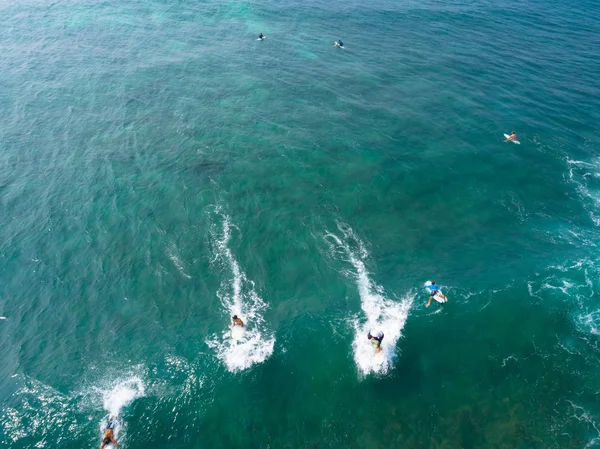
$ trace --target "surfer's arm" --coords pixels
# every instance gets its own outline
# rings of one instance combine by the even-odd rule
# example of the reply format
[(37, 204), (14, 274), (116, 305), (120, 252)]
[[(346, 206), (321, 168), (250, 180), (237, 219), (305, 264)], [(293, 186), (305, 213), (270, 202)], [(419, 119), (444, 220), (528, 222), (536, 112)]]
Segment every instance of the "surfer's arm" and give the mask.
[(430, 296), (428, 301), (426, 307), (429, 307), (432, 301), (433, 297), (434, 296)]

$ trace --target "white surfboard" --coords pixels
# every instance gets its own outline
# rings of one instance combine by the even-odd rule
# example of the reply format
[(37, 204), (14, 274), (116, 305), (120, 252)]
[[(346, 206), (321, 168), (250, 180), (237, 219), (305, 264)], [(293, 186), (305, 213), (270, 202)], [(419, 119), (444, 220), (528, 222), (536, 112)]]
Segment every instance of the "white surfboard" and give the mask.
[(237, 341), (241, 339), (242, 338), (245, 331), (245, 328), (240, 326), (232, 326), (231, 329), (231, 336), (233, 340)]
[(334, 43), (335, 46), (339, 48), (344, 49), (344, 46), (341, 45), (340, 46), (336, 40)]
[(265, 39), (266, 37), (267, 36), (263, 36), (261, 39), (260, 37), (255, 40), (257, 40), (261, 41)]
[[(513, 140), (511, 141), (515, 144), (520, 144), (520, 142), (515, 140)], [(510, 136), (508, 134), (504, 134), (505, 139), (508, 139)]]
[[(435, 289), (439, 292), (433, 297), (438, 303), (444, 303), (448, 302), (448, 299), (443, 296), (441, 296), (442, 293), (440, 289), (436, 286), (437, 288)], [(432, 285), (431, 281), (427, 281), (424, 285), (425, 288), (428, 293), (432, 292), (430, 288)]]

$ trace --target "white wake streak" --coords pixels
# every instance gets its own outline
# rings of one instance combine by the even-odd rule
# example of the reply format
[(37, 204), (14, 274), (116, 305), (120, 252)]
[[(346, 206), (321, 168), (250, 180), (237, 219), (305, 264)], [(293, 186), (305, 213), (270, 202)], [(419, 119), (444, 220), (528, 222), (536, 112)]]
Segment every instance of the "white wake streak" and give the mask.
[(215, 349), (218, 357), (231, 373), (247, 369), (253, 365), (265, 361), (273, 352), (275, 339), (269, 333), (266, 327), (262, 313), (268, 307), (254, 290), (254, 283), (246, 277), (228, 246), (231, 235), (231, 225), (228, 216), (223, 216), (223, 225), (221, 235), (214, 238), (217, 260), (221, 261), (226, 269), (231, 273), (230, 277), (225, 277), (217, 294), (226, 313), (226, 319), (229, 324), (233, 315), (237, 315), (244, 323), (244, 330), (236, 328), (233, 335), (229, 327), (224, 330), (221, 337), (215, 336), (206, 342), (208, 346)]
[[(413, 296), (407, 296), (399, 302), (386, 298), (383, 288), (375, 284), (371, 279), (363, 261), (368, 257), (368, 253), (360, 240), (355, 236), (350, 228), (338, 225), (339, 230), (344, 234), (344, 241), (331, 232), (325, 236), (328, 243), (334, 242), (332, 249), (335, 253), (344, 255), (347, 261), (352, 264), (354, 270), (349, 273), (355, 280), (361, 301), (361, 307), (364, 315), (353, 320), (355, 335), (352, 347), (354, 359), (360, 374), (364, 376), (371, 373), (377, 373), (386, 374), (392, 367), (397, 355), (396, 343), (402, 335), (402, 331), (408, 316), (413, 300)], [(375, 349), (367, 337), (368, 332), (376, 332), (380, 330), (385, 334), (381, 347), (381, 353), (376, 354)], [(348, 242), (354, 242), (358, 249), (353, 250)]]

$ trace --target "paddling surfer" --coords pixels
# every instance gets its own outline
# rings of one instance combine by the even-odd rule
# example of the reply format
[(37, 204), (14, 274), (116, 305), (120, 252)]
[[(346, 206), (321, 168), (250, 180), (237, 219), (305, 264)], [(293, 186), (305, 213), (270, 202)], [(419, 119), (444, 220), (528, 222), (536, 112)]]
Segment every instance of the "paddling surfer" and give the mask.
[(107, 446), (112, 443), (115, 447), (115, 449), (120, 449), (114, 437), (114, 429), (117, 423), (116, 418), (111, 417), (107, 423), (106, 431), (105, 431), (100, 449), (104, 449)]
[(427, 290), (428, 289), (430, 294), (426, 307), (430, 306), (433, 299), (436, 295), (438, 295), (445, 299), (446, 303), (449, 299), (444, 295), (441, 292), (438, 287), (435, 283), (435, 281), (431, 281), (431, 284), (427, 286)]
[(232, 324), (231, 326), (232, 328), (236, 326), (243, 327), (244, 327), (244, 323), (243, 322), (237, 315), (233, 315), (232, 320)]
[(381, 331), (377, 331), (373, 336), (369, 331), (367, 338), (372, 342), (376, 349), (376, 353), (380, 353), (381, 351), (381, 343), (384, 337), (384, 333)]

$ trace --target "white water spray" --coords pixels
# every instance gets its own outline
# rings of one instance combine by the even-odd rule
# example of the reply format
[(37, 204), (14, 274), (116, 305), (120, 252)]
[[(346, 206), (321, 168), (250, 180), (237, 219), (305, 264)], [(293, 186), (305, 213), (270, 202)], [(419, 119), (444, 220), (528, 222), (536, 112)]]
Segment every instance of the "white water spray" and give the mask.
[(120, 416), (122, 409), (128, 405), (137, 398), (144, 396), (145, 390), (142, 380), (138, 377), (132, 377), (116, 384), (111, 390), (107, 390), (103, 392), (103, 407), (109, 414), (109, 418), (116, 418)]
[[(327, 233), (325, 238), (334, 256), (341, 256), (352, 265), (353, 269), (347, 273), (350, 277), (354, 278), (360, 296), (363, 315), (353, 320), (355, 335), (353, 343), (354, 360), (361, 375), (366, 375), (370, 373), (386, 373), (392, 366), (397, 354), (396, 344), (402, 333), (414, 296), (406, 296), (399, 302), (387, 298), (382, 287), (374, 283), (369, 277), (364, 261), (369, 255), (364, 245), (354, 234), (350, 227), (338, 223), (338, 229), (342, 233), (343, 239), (332, 233)], [(368, 332), (376, 332), (380, 330), (385, 334), (381, 346), (381, 353), (376, 353), (374, 347), (367, 338)]]
[[(109, 420), (115, 423), (113, 430), (115, 438), (118, 442), (122, 426), (121, 414), (124, 408), (129, 405), (136, 399), (145, 395), (145, 388), (143, 382), (140, 377), (134, 375), (123, 380), (120, 380), (110, 388), (102, 387), (92, 387), (92, 391), (101, 395), (103, 406), (107, 413), (99, 424), (100, 435), (104, 434)], [(112, 444), (108, 447), (112, 448)]]
[(206, 342), (210, 347), (215, 349), (218, 357), (231, 372), (241, 371), (265, 360), (273, 353), (275, 339), (269, 335), (262, 313), (267, 307), (254, 289), (254, 283), (246, 277), (228, 246), (231, 235), (232, 226), (228, 217), (221, 214), (216, 210), (217, 215), (224, 221), (220, 233), (213, 233), (216, 260), (222, 262), (226, 272), (231, 274), (225, 276), (217, 293), (225, 313), (224, 321), (231, 324), (231, 317), (236, 314), (244, 323), (244, 329), (238, 328), (231, 329), (227, 327), (223, 332), (221, 337), (215, 336)]

